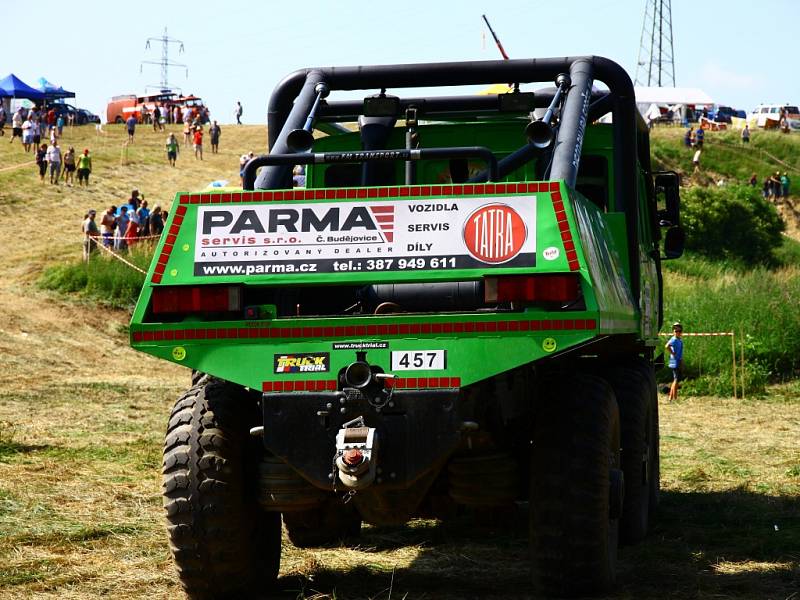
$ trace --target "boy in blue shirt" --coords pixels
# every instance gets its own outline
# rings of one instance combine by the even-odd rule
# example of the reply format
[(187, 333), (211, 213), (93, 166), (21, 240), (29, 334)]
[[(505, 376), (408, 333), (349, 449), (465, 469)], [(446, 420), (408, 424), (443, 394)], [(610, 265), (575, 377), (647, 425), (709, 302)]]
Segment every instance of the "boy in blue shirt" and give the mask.
[(682, 378), (683, 343), (682, 338), (682, 327), (681, 323), (677, 322), (673, 324), (673, 335), (666, 344), (665, 348), (669, 353), (668, 367), (673, 371), (673, 381), (670, 388), (669, 395), (669, 401), (677, 400), (678, 394), (679, 383)]

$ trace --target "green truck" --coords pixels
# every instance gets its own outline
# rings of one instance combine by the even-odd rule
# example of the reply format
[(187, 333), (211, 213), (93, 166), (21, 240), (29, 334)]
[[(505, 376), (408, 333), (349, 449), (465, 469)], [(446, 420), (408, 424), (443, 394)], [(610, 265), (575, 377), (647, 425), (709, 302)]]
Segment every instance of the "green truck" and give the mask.
[[(133, 348), (192, 369), (192, 387), (179, 398), (170, 416), (163, 456), (164, 498), (172, 550), (182, 584), (191, 598), (268, 593), (277, 583), (283, 521), (290, 541), (300, 547), (336, 543), (358, 535), (362, 522), (381, 525), (491, 510), (526, 509), (530, 518), (532, 589), (557, 595), (599, 592), (613, 585), (618, 544), (636, 542), (645, 535), (659, 492), (658, 410), (654, 372), (660, 358), (657, 336), (662, 323), (661, 261), (682, 253), (677, 175), (651, 172), (647, 129), (637, 112), (631, 79), (619, 65), (600, 57), (562, 58), (301, 69), (287, 76), (275, 89), (268, 112), (269, 154), (251, 159), (244, 171), (244, 190), (177, 194), (132, 319), (130, 334)], [(474, 86), (464, 95), (394, 95), (406, 88)], [(474, 87), (508, 82), (510, 93), (480, 95)], [(341, 90), (364, 90), (362, 99), (332, 99)], [(537, 81), (546, 87), (526, 92)]]

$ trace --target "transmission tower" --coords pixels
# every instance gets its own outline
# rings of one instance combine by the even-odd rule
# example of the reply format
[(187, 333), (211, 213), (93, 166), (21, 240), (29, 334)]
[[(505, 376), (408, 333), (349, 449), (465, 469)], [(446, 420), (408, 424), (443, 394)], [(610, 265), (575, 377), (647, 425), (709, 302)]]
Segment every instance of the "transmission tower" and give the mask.
[(186, 76), (188, 79), (188, 68), (185, 64), (174, 62), (169, 59), (169, 50), (170, 44), (179, 44), (178, 53), (184, 53), (184, 45), (183, 41), (168, 37), (167, 27), (161, 37), (151, 37), (147, 39), (145, 49), (150, 49), (150, 42), (161, 42), (162, 46), (162, 55), (160, 61), (142, 60), (140, 66), (140, 73), (144, 64), (156, 64), (161, 66), (161, 78), (160, 87), (163, 92), (170, 89), (168, 78), (168, 73), (169, 67), (182, 67), (186, 69)]
[(675, 74), (671, 9), (671, 0), (647, 0), (640, 41), (640, 45), (635, 82), (636, 85), (641, 85), (662, 87), (669, 86), (675, 87)]

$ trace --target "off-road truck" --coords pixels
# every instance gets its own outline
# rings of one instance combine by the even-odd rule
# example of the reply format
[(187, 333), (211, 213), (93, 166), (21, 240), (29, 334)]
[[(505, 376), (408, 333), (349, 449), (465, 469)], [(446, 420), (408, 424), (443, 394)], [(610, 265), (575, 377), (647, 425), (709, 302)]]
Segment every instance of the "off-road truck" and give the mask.
[[(192, 387), (179, 398), (169, 419), (163, 458), (164, 498), (172, 550), (182, 584), (191, 597), (243, 596), (271, 590), (279, 568), (282, 520), (291, 541), (298, 546), (335, 543), (357, 535), (362, 524), (399, 524), (418, 516), (442, 518), (463, 513), (528, 509), (530, 526), (532, 585), (550, 595), (603, 591), (614, 582), (618, 542), (635, 542), (644, 536), (659, 493), (658, 415), (654, 372), (662, 314), (661, 260), (681, 254), (677, 175), (651, 172), (648, 132), (636, 110), (632, 81), (619, 65), (600, 57), (565, 58), (302, 69), (280, 81), (268, 105), (269, 154), (254, 158), (244, 170), (244, 190), (177, 194), (131, 322), (131, 343), (136, 349), (193, 369)], [(403, 95), (406, 88), (459, 90), (462, 95)], [(508, 82), (509, 94), (480, 95), (476, 89)], [(293, 187), (298, 166), (306, 167), (304, 187)]]

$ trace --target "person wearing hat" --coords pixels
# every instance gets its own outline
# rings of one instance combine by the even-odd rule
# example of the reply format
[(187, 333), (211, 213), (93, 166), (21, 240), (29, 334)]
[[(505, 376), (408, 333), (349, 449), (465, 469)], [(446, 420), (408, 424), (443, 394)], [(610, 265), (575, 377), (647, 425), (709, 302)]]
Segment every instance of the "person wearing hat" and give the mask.
[(673, 335), (664, 347), (669, 354), (668, 367), (673, 371), (673, 381), (670, 388), (669, 395), (669, 402), (677, 401), (679, 384), (682, 379), (683, 353), (683, 345), (682, 336), (683, 330), (681, 322), (677, 322), (672, 325)]
[(90, 209), (85, 216), (82, 226), (82, 232), (84, 233), (83, 250), (83, 260), (88, 263), (92, 254), (97, 251), (97, 239), (99, 236), (99, 230), (97, 225), (95, 222), (96, 212), (94, 209)]

